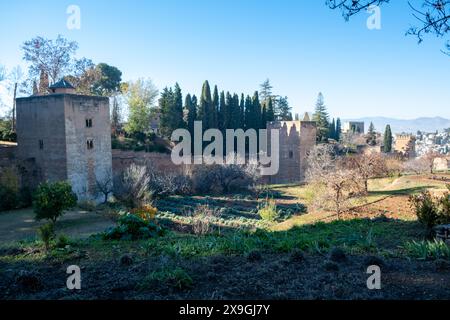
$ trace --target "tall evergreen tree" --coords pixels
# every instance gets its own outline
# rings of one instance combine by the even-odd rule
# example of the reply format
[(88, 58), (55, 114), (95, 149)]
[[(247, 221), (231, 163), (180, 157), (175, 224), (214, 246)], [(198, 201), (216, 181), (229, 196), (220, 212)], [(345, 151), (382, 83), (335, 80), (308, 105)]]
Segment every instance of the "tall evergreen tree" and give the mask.
[(269, 100), (273, 98), (273, 94), (272, 93), (273, 86), (270, 84), (270, 80), (268, 79), (266, 79), (260, 86), (260, 93), (261, 103), (263, 104), (267, 104)]
[(333, 117), (331, 124), (330, 122), (329, 131), (328, 137), (331, 139), (337, 140), (336, 139), (336, 125), (335, 120)]
[[(267, 121), (271, 122), (274, 121), (275, 121), (275, 114), (273, 102), (273, 101), (272, 97), (268, 102), (267, 113)], [(264, 129), (266, 126), (265, 124)]]
[(266, 128), (267, 126), (267, 112), (266, 107), (267, 106), (263, 105), (262, 110), (261, 119), (261, 123), (260, 128)]
[(291, 109), (288, 102), (288, 98), (286, 97), (279, 97), (278, 100), (277, 105), (278, 103), (278, 111), (277, 118), (282, 121), (291, 121), (292, 119)]
[(231, 128), (236, 129), (240, 128), (240, 121), (241, 121), (240, 117), (240, 113), (239, 96), (236, 94), (234, 94), (232, 99), (232, 103), (230, 111), (231, 111)]
[(199, 109), (199, 120), (202, 121), (203, 125), (203, 130), (207, 130), (211, 128), (213, 128), (214, 123), (213, 118), (215, 117), (211, 114), (212, 106), (212, 100), (210, 86), (208, 81), (205, 81), (202, 88), (202, 94), (200, 98)]
[(244, 129), (245, 127), (245, 98), (244, 94), (241, 94), (241, 96), (239, 108), (239, 115), (240, 119), (239, 124), (239, 128)]
[(262, 113), (261, 106), (259, 98), (259, 95), (258, 91), (256, 91), (253, 96), (252, 100), (254, 115), (253, 123), (253, 127), (255, 130), (259, 130), (261, 127), (261, 111)]
[(392, 151), (392, 146), (393, 138), (391, 128), (389, 124), (386, 127), (384, 135), (384, 152), (387, 153), (391, 153)]
[(188, 129), (191, 135), (192, 137), (194, 133), (194, 122), (196, 121), (197, 117), (197, 113), (196, 106), (193, 102), (190, 94), (188, 94), (185, 99), (185, 107), (187, 115), (186, 122), (187, 129)]
[(317, 99), (315, 110), (315, 112), (313, 116), (313, 121), (315, 121), (317, 126), (317, 142), (321, 142), (325, 141), (328, 136), (329, 132), (329, 118), (325, 104), (323, 94), (320, 92)]
[(223, 133), (226, 128), (227, 114), (226, 116), (227, 111), (226, 104), (225, 95), (224, 91), (221, 91), (220, 95), (219, 108), (219, 128)]
[(174, 95), (174, 101), (172, 113), (171, 117), (171, 121), (172, 131), (173, 131), (180, 128), (185, 128), (183, 108), (183, 101), (182, 92), (180, 87), (178, 83), (175, 84)]
[(376, 134), (375, 127), (373, 123), (374, 122), (371, 122), (368, 130), (367, 137), (366, 141), (368, 145), (375, 146), (377, 142), (376, 141)]
[(342, 129), (341, 121), (340, 118), (337, 118), (336, 123), (336, 128), (335, 133), (336, 137), (336, 141), (340, 141), (341, 137)]
[(245, 100), (245, 129), (247, 130), (251, 128), (252, 128), (253, 124), (252, 121), (253, 113), (253, 106), (251, 97), (248, 94)]
[(211, 111), (213, 114), (212, 118), (212, 122), (213, 128), (219, 128), (219, 97), (217, 85), (214, 88), (212, 100), (212, 106)]
[(160, 123), (161, 131), (162, 135), (166, 137), (170, 137), (173, 131), (180, 128), (184, 128), (185, 124), (183, 118), (183, 101), (181, 89), (177, 82), (174, 89), (170, 88), (171, 89), (165, 88), (160, 100), (160, 108), (161, 116)]
[(224, 115), (225, 113), (224, 122), (225, 129), (232, 129), (232, 118), (233, 100), (233, 96), (229, 93), (231, 92), (227, 92), (226, 95), (225, 106), (225, 110)]

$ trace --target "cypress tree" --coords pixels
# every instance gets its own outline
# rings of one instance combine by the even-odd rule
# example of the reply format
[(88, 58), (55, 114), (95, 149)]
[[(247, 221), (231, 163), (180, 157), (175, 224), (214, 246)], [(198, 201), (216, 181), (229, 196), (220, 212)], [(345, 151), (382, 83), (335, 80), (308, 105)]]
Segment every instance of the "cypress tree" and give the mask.
[(230, 110), (231, 112), (231, 128), (236, 129), (240, 128), (240, 115), (239, 96), (236, 94), (234, 94), (232, 100), (232, 106)]
[(329, 133), (328, 137), (332, 139), (336, 140), (336, 125), (334, 117), (332, 121), (330, 124), (329, 129)]
[(241, 96), (239, 108), (239, 128), (245, 129), (245, 97), (243, 93), (242, 92)]
[(226, 94), (225, 106), (225, 110), (224, 115), (225, 113), (224, 123), (225, 129), (232, 129), (232, 114), (233, 102), (233, 98), (229, 91)]
[(340, 141), (341, 137), (342, 127), (340, 118), (337, 118), (336, 123), (336, 129), (335, 131), (336, 141)]
[[(271, 122), (274, 121), (275, 121), (275, 113), (273, 104), (273, 100), (271, 97), (268, 102), (267, 115), (267, 121)], [(264, 129), (266, 126), (265, 124)]]
[(217, 85), (214, 88), (212, 102), (212, 109), (211, 107), (212, 115), (212, 122), (213, 128), (219, 128), (219, 97)]
[(261, 105), (259, 99), (259, 95), (258, 91), (255, 91), (252, 101), (254, 114), (254, 117), (252, 121), (253, 123), (253, 128), (257, 130), (259, 130), (261, 127), (261, 114), (262, 110), (261, 109)]
[(213, 122), (213, 115), (211, 115), (212, 103), (211, 93), (210, 86), (208, 81), (205, 81), (202, 88), (202, 94), (200, 98), (199, 113), (199, 120), (201, 120), (203, 124), (203, 130), (207, 130), (211, 128), (212, 128)]
[(384, 152), (387, 153), (391, 153), (392, 151), (392, 144), (393, 138), (391, 128), (389, 124), (386, 127), (384, 135)]
[(266, 107), (264, 104), (262, 108), (261, 123), (260, 128), (261, 128), (265, 129), (267, 126), (267, 114)]
[(247, 130), (251, 128), (252, 128), (252, 120), (253, 106), (251, 98), (248, 94), (245, 100), (245, 129)]
[(194, 122), (196, 121), (197, 117), (197, 113), (196, 106), (193, 102), (190, 94), (188, 94), (185, 99), (185, 107), (187, 114), (186, 125), (192, 137), (194, 133)]
[(226, 117), (226, 104), (225, 95), (224, 91), (221, 91), (220, 95), (219, 108), (219, 128), (223, 133), (226, 128), (226, 123), (225, 125)]
[(171, 111), (172, 113), (170, 119), (171, 117), (171, 122), (170, 124), (171, 128), (171, 132), (179, 128), (184, 128), (183, 111), (183, 103), (182, 92), (180, 87), (178, 83), (176, 83), (175, 86), (174, 93), (174, 97), (173, 108)]

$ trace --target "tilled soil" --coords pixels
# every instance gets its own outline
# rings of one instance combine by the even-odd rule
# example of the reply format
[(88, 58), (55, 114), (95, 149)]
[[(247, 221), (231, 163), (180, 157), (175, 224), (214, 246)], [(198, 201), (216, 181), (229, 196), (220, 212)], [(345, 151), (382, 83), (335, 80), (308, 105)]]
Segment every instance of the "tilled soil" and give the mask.
[[(115, 300), (132, 299), (159, 300), (176, 299), (214, 300), (229, 299), (257, 300), (326, 299), (340, 300), (355, 299), (450, 299), (450, 263), (446, 261), (410, 261), (403, 259), (381, 260), (365, 256), (348, 256), (335, 262), (330, 261), (328, 257), (317, 254), (300, 257), (288, 253), (284, 254), (258, 254), (251, 257), (235, 256), (220, 256), (196, 259), (176, 259), (165, 256), (140, 258), (132, 258), (131, 266), (120, 264), (120, 256), (115, 260), (103, 262), (90, 261), (88, 257), (83, 257), (62, 263), (43, 262), (38, 265), (21, 262), (16, 264), (0, 264), (0, 299), (111, 299)], [(193, 281), (192, 287), (183, 289), (176, 288), (168, 283), (154, 283), (142, 289), (143, 279), (151, 272), (163, 268), (170, 269), (180, 267), (190, 275)], [(65, 269), (72, 264), (79, 265), (81, 269), (81, 291), (69, 291), (66, 287), (67, 274)], [(381, 290), (369, 290), (366, 283), (368, 278), (367, 267), (375, 263), (381, 264)]]

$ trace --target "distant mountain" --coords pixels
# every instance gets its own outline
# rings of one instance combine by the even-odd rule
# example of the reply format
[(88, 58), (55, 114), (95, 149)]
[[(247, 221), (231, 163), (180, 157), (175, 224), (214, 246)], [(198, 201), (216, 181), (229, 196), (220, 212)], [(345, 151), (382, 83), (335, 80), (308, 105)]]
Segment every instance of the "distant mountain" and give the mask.
[(388, 123), (391, 127), (393, 133), (416, 133), (417, 131), (434, 132), (437, 130), (441, 131), (447, 128), (450, 128), (450, 120), (440, 117), (424, 117), (411, 120), (406, 120), (382, 117), (366, 117), (364, 118), (343, 120), (343, 123), (350, 121), (365, 121), (365, 129), (367, 132), (370, 122), (373, 122), (377, 132), (383, 132)]

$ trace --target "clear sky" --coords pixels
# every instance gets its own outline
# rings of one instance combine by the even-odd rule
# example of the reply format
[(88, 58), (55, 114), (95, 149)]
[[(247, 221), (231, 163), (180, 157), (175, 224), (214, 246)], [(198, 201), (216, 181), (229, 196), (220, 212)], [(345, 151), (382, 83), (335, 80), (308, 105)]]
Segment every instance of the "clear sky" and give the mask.
[[(39, 35), (53, 39), (59, 34), (79, 43), (78, 57), (85, 56), (96, 62), (105, 62), (122, 69), (124, 81), (146, 76), (152, 79), (159, 89), (179, 82), (184, 92), (199, 94), (203, 81), (208, 79), (212, 85), (217, 84), (220, 90), (252, 94), (267, 77), (274, 85), (274, 93), (287, 96), (295, 114), (312, 110), (318, 93), (322, 91), (331, 115), (346, 118), (366, 116), (382, 116), (402, 118), (413, 118), (423, 116), (440, 116), (450, 118), (450, 57), (443, 54), (444, 40), (429, 36), (420, 46), (414, 37), (406, 37), (405, 32), (414, 21), (406, 0), (396, 0), (381, 9), (381, 30), (369, 30), (365, 24), (369, 14), (363, 13), (346, 23), (340, 13), (326, 8), (324, 0), (120, 0), (70, 1), (0, 0), (0, 62), (9, 69), (23, 63), (20, 47), (23, 42)], [(72, 4), (81, 7), (81, 30), (67, 30), (67, 7)]]

